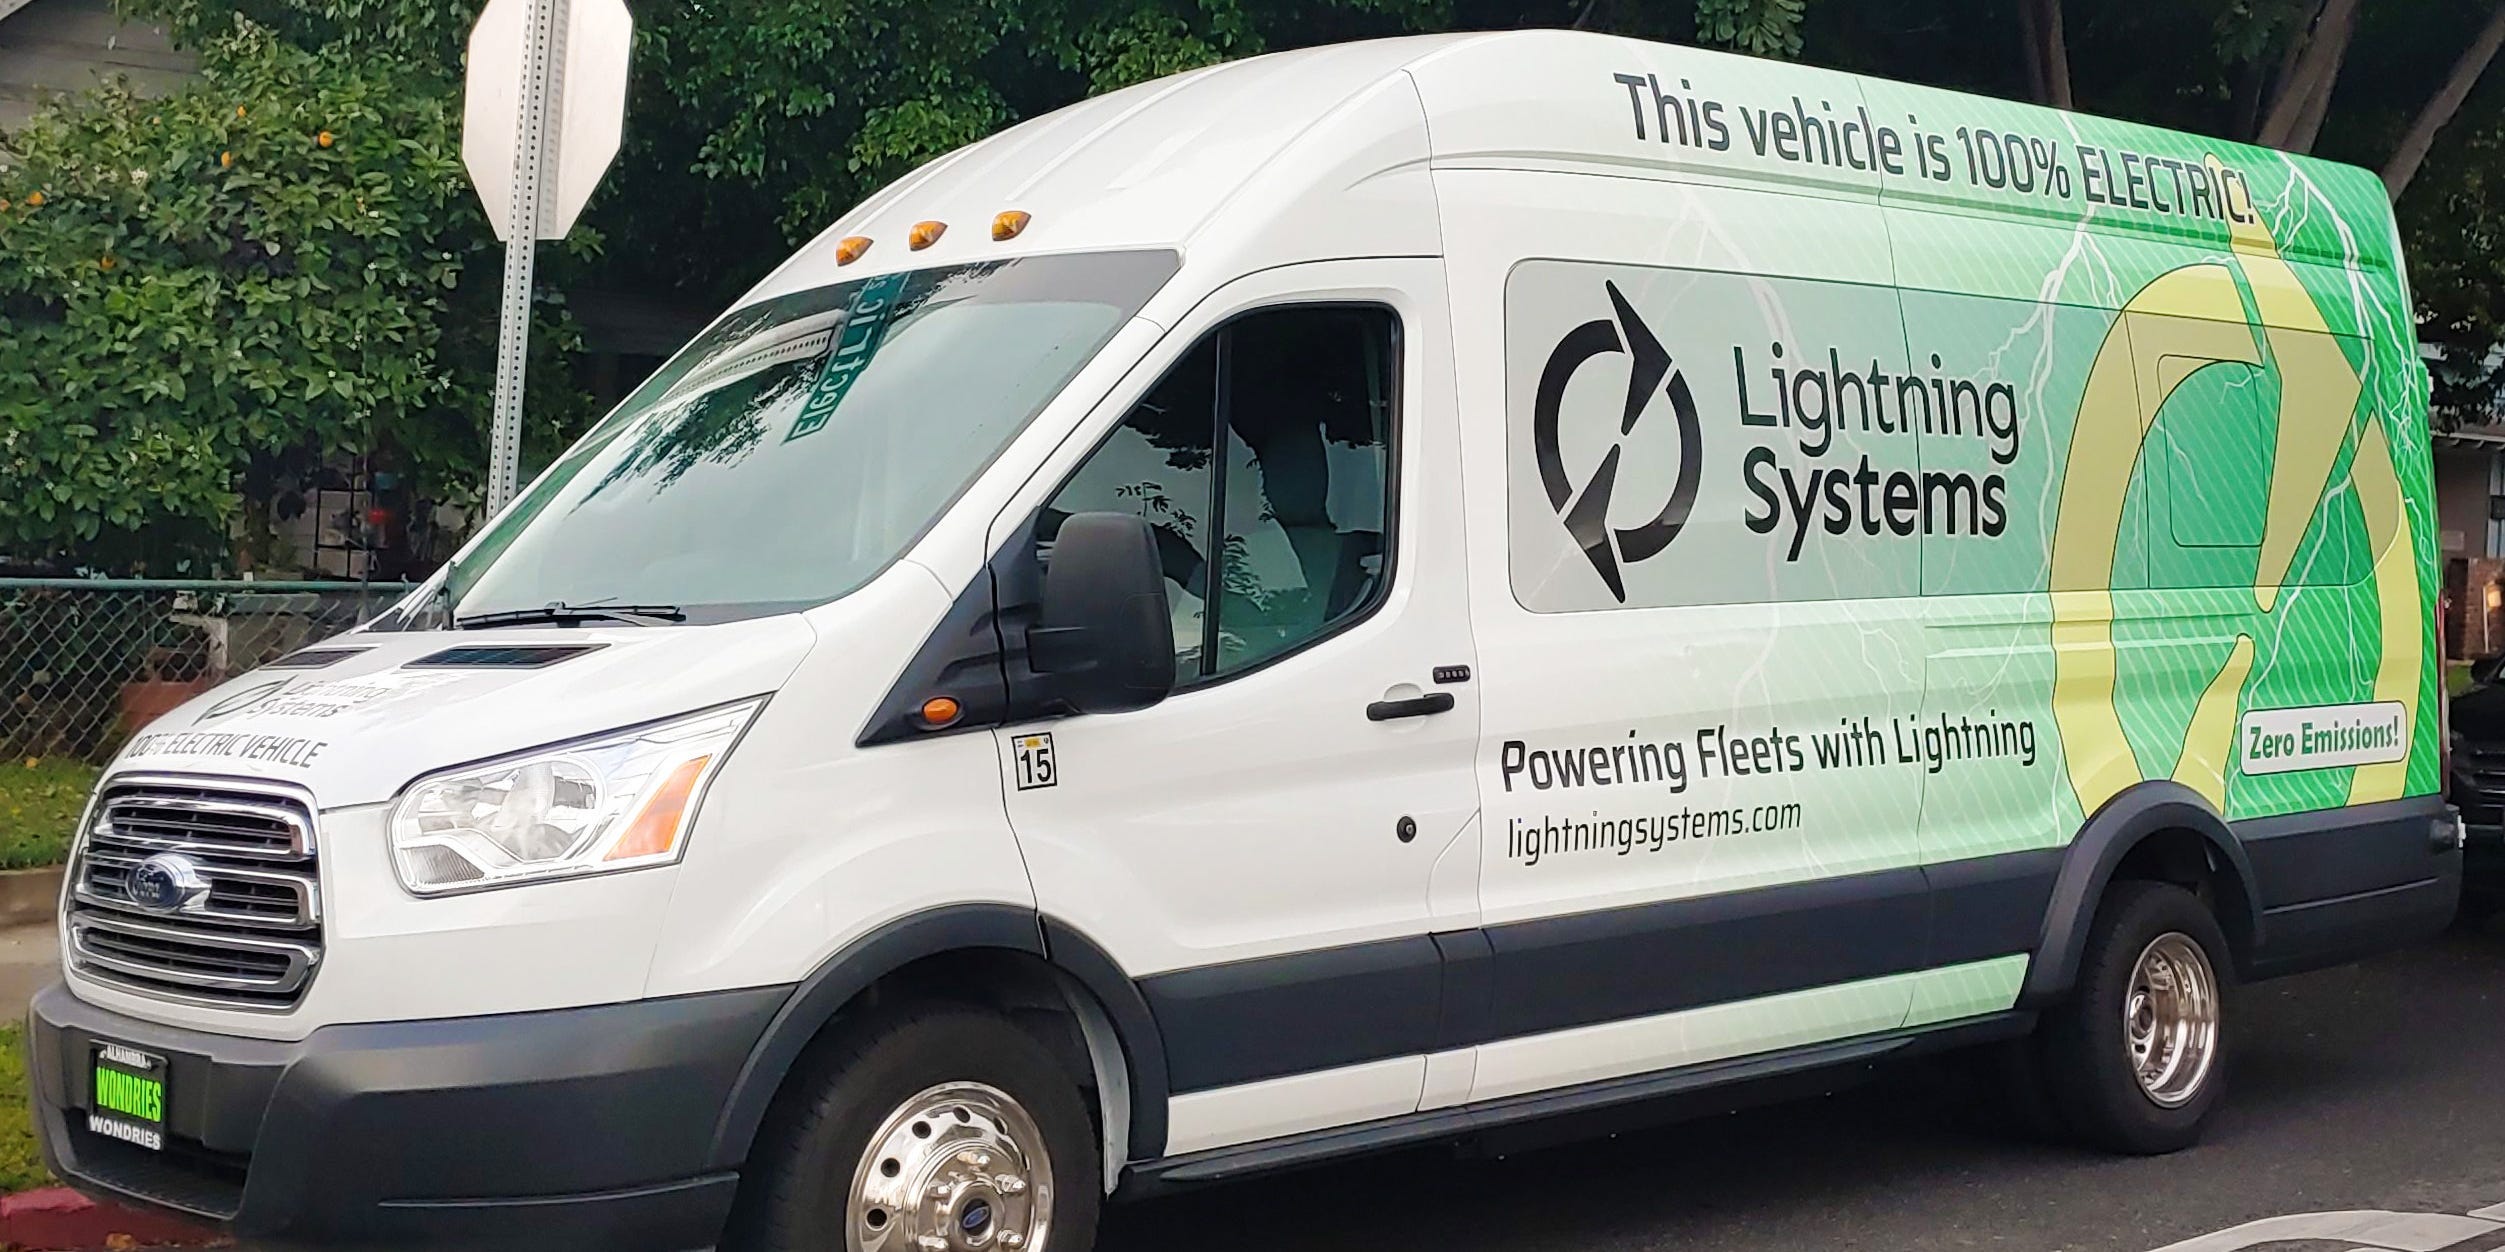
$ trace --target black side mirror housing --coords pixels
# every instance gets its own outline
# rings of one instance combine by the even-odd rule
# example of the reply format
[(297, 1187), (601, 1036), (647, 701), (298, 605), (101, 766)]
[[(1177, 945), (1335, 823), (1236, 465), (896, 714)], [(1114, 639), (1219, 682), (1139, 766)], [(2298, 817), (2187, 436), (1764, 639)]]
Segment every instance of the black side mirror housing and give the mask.
[(1055, 696), (1080, 713), (1114, 713), (1146, 708), (1163, 700), (1174, 689), (1176, 665), (1171, 614), (1154, 532), (1146, 520), (1121, 512), (1071, 514), (1059, 527), (1043, 577), (1036, 621), (1027, 633), (1029, 663), (1036, 673), (1047, 676)]

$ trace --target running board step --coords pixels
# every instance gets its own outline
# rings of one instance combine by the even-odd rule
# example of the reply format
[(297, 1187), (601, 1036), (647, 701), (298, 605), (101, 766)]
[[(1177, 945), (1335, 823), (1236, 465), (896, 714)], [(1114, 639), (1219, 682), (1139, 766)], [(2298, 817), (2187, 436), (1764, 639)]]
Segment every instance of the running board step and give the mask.
[(1212, 1182), (1429, 1142), (1457, 1139), (1536, 1121), (1570, 1117), (1633, 1105), (1705, 1096), (1715, 1111), (1788, 1094), (1771, 1090), (1793, 1080), (1832, 1078), (1836, 1072), (1908, 1055), (2014, 1037), (2032, 1028), (2035, 1014), (2015, 1011), (1962, 1021), (1945, 1027), (1868, 1036), (1756, 1056), (1630, 1076), (1557, 1090), (1429, 1111), (1132, 1165), (1125, 1193)]

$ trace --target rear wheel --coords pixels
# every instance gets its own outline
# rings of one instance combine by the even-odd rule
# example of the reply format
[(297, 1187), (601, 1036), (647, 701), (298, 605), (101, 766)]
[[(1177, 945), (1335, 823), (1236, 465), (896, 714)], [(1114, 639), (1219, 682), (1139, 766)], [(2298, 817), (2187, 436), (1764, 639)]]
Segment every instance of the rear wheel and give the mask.
[(1084, 1252), (1092, 1245), (1102, 1192), (1094, 1129), (1076, 1085), (1044, 1046), (1005, 1018), (968, 1007), (923, 1007), (872, 1021), (821, 1047), (794, 1079), (791, 1096), (762, 1135), (728, 1246), (748, 1252)]
[(2074, 1134), (2095, 1145), (2136, 1155), (2171, 1152), (2195, 1143), (2225, 1084), (2226, 1005), (2232, 967), (2223, 932), (2206, 906), (2191, 891), (2169, 883), (2132, 881), (2114, 884), (2097, 913), (2082, 960), (2078, 985), (2069, 1001), (2046, 1017), (2039, 1042), (2043, 1075), (2051, 1104)]

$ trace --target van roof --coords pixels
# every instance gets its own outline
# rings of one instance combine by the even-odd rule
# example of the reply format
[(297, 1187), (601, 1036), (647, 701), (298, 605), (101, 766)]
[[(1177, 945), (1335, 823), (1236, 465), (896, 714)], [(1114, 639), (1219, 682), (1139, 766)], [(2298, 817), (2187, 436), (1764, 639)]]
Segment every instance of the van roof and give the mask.
[[(757, 295), (834, 280), (832, 253), (838, 239), (856, 234), (874, 241), (861, 263), (844, 271), (844, 278), (919, 265), (980, 260), (999, 251), (980, 245), (995, 213), (1014, 209), (1032, 214), (1024, 250), (1037, 252), (1184, 246), (1258, 178), (1270, 186), (1312, 182), (1316, 171), (1334, 168), (1378, 126), (1332, 125), (1365, 99), (1401, 92), (1415, 148), (1368, 162), (1379, 172), (1408, 163), (1423, 167), (1426, 152), (1422, 113), (1401, 75), (1407, 66), (1484, 36), (1446, 35), (1367, 41), (1251, 57), (1174, 75), (1077, 102), (940, 157), (886, 187), (846, 214), (757, 291)], [(925, 256), (906, 260), (905, 237), (915, 221), (947, 222), (951, 231)]]
[[(1776, 61), (1583, 32), (1523, 31), (1396, 38), (1326, 46), (1221, 63), (1093, 98), (1031, 120), (933, 161), (863, 202), (758, 291), (831, 281), (834, 241), (851, 234), (874, 240), (860, 275), (907, 267), (903, 238), (915, 220), (946, 221), (957, 235), (911, 265), (981, 259), (993, 214), (1016, 208), (1035, 223), (1019, 252), (1188, 245), (1252, 189), (1270, 206), (1293, 194), (1360, 195), (1370, 181), (1417, 168), (1511, 168), (1744, 185), (2131, 234), (2223, 243), (2226, 234), (2200, 168), (2214, 159), (2268, 212), (2316, 195), (2350, 206), (2383, 193), (2374, 175), (2354, 167), (2132, 123)], [(2389, 236), (2315, 249), (2334, 263), (2391, 266), (2394, 244)]]

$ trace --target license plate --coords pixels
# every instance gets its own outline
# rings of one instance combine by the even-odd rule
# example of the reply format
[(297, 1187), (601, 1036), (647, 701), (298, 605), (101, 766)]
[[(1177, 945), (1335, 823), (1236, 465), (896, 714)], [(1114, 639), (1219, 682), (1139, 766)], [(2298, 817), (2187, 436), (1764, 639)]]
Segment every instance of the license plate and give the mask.
[(164, 1058), (120, 1044), (99, 1041), (93, 1046), (92, 1095), (87, 1122), (90, 1132), (153, 1150), (163, 1149), (167, 1103), (168, 1067)]

